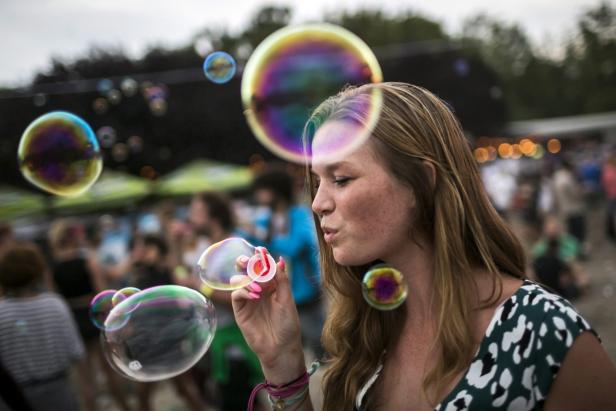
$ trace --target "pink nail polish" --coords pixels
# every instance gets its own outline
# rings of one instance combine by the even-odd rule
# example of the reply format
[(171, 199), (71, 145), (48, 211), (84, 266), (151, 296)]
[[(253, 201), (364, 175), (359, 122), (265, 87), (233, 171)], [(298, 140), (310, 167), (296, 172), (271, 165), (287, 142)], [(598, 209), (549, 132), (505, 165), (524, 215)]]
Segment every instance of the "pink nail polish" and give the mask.
[(246, 256), (242, 256), (239, 258), (239, 262), (244, 263), (248, 262), (249, 258)]
[(262, 289), (258, 284), (254, 283), (253, 283), (248, 286), (253, 292), (259, 293), (263, 290)]
[(260, 299), (260, 295), (253, 292), (250, 292), (249, 295), (250, 298), (251, 296), (251, 299)]
[(286, 263), (283, 257), (281, 257), (283, 256), (279, 257), (280, 268), (283, 270), (287, 269), (286, 268)]

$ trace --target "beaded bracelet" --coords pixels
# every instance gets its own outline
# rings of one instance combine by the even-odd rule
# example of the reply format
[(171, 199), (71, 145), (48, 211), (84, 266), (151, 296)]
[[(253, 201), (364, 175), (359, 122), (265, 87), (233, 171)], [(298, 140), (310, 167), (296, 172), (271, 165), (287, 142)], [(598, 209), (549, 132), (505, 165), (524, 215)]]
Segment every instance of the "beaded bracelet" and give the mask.
[[(268, 393), (268, 397), (270, 404), (276, 410), (281, 410), (294, 404), (303, 399), (309, 388), (309, 378), (320, 366), (320, 362), (316, 361), (311, 364), (310, 370), (306, 371), (296, 379), (286, 384), (276, 385), (270, 383), (266, 381), (255, 386), (250, 396), (248, 406), (248, 411), (253, 411), (254, 403), (257, 394), (261, 389), (265, 389)], [(275, 401), (272, 397), (276, 397)]]
[(303, 389), (296, 394), (290, 397), (284, 398), (272, 398), (272, 394), (268, 394), (268, 400), (273, 410), (282, 410), (296, 404), (301, 400), (303, 400), (305, 395), (309, 392), (309, 384), (306, 384)]

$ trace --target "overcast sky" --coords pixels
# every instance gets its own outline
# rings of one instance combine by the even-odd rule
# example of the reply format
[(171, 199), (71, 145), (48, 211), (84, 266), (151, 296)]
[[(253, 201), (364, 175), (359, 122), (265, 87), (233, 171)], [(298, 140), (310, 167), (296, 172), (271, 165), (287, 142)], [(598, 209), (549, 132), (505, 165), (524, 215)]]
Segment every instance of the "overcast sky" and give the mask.
[(247, 0), (0, 0), (0, 51), (2, 56), (0, 66), (0, 85), (17, 85), (27, 83), (35, 72), (46, 69), (52, 56), (72, 58), (85, 54), (91, 45), (121, 47), (132, 56), (138, 57), (151, 45), (170, 46), (186, 44), (195, 32), (207, 27), (227, 28), (231, 31), (241, 30), (259, 8), (267, 4), (286, 5), (293, 9), (293, 23), (319, 20), (325, 15), (342, 10), (354, 10), (362, 7), (379, 8), (391, 14), (401, 10), (412, 10), (443, 23), (447, 32), (456, 33), (465, 17), (482, 12), (506, 21), (520, 23), (536, 44), (558, 44), (573, 31), (577, 18), (586, 10), (599, 4), (601, 0), (428, 0), (423, 1), (397, 0), (301, 0), (276, 1)]

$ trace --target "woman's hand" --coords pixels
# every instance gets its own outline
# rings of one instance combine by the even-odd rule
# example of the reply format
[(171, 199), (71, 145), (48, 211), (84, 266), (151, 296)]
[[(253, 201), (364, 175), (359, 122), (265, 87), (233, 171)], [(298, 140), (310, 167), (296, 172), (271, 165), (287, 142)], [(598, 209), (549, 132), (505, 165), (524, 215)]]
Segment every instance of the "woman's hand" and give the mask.
[[(277, 265), (277, 272), (273, 279), (264, 283), (254, 282), (244, 288), (233, 291), (231, 298), (236, 321), (250, 347), (260, 359), (266, 379), (272, 383), (286, 383), (298, 377), (305, 369), (305, 362), (302, 348), (300, 326), (298, 313), (292, 295), (284, 261), (281, 257)], [(243, 256), (238, 258), (237, 264), (244, 270), (248, 262), (248, 257)], [(230, 281), (237, 282), (245, 280), (245, 276), (236, 276)]]

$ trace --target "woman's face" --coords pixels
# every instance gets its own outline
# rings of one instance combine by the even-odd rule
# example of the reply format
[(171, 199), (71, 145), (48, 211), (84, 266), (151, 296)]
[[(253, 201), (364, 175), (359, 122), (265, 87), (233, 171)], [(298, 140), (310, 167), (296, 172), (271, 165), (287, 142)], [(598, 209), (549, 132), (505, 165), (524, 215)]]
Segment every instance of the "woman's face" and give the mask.
[[(414, 206), (414, 197), (410, 188), (404, 185), (389, 172), (377, 157), (372, 143), (368, 142), (340, 160), (313, 161), (312, 171), (314, 179), (318, 187), (312, 206), (313, 211), (319, 215), (325, 241), (332, 247), (334, 257), (337, 263), (348, 266), (368, 264), (378, 259), (387, 261), (401, 251), (410, 240), (411, 220), (412, 210)], [(331, 121), (325, 123), (315, 134), (315, 146), (322, 139), (336, 139), (330, 135), (340, 129), (340, 122)], [(360, 127), (352, 124), (344, 124), (344, 127)]]

